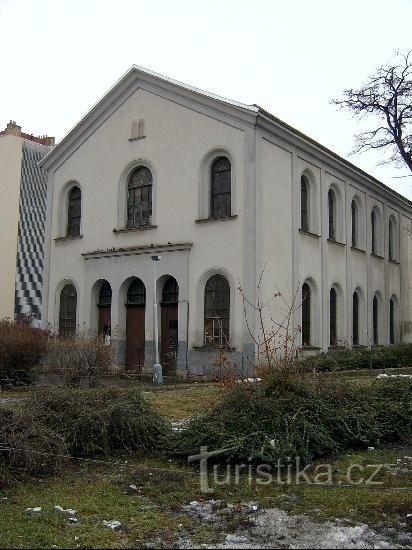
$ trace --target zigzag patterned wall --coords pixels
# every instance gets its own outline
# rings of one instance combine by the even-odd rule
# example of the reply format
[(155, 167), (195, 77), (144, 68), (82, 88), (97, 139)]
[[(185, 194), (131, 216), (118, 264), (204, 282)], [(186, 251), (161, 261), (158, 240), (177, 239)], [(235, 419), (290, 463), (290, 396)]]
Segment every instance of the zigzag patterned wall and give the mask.
[(16, 277), (15, 298), (15, 312), (16, 316), (23, 314), (33, 314), (40, 320), (41, 312), (43, 273), (43, 261), (47, 182), (47, 176), (38, 166), (38, 162), (45, 156), (50, 149), (46, 147), (24, 140), (21, 173), (19, 215)]

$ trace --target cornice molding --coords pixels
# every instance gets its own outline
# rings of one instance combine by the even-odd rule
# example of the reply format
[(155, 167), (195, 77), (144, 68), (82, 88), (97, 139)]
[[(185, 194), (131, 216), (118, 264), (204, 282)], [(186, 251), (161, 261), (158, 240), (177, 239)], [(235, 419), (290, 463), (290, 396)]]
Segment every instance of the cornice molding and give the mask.
[(136, 255), (153, 254), (163, 252), (189, 251), (192, 247), (194, 243), (187, 242), (182, 243), (153, 244), (129, 247), (123, 247), (104, 250), (98, 250), (82, 253), (82, 255), (85, 260), (105, 258)]

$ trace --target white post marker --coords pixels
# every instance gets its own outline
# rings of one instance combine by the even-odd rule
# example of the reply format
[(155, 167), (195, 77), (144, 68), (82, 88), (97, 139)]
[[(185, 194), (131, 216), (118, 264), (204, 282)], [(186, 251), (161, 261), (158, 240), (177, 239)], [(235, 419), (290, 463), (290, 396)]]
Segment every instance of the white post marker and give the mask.
[(153, 382), (157, 384), (162, 384), (163, 382), (162, 367), (159, 360), (158, 323), (157, 291), (156, 286), (156, 262), (161, 260), (161, 255), (156, 255), (151, 257), (153, 264), (153, 282), (154, 294), (153, 298), (154, 316), (154, 329), (155, 351), (155, 363), (153, 367)]

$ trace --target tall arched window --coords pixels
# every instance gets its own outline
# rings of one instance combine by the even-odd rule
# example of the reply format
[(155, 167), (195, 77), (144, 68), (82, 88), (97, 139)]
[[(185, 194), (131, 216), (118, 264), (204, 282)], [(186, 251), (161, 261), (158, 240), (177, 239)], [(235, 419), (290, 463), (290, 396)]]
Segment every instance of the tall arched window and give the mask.
[(375, 210), (372, 210), (371, 215), (371, 250), (372, 254), (377, 254), (377, 218)]
[(77, 300), (77, 291), (73, 284), (66, 284), (62, 289), (60, 295), (59, 324), (59, 335), (66, 337), (73, 336), (76, 331), (76, 322)]
[(231, 216), (231, 163), (227, 157), (218, 157), (213, 162), (211, 166), (210, 204), (210, 218), (221, 218)]
[(352, 316), (352, 340), (353, 346), (359, 345), (359, 296), (357, 290), (353, 293)]
[(378, 298), (376, 294), (375, 294), (373, 298), (372, 317), (373, 315), (373, 344), (378, 346), (379, 342), (379, 309)]
[(302, 322), (301, 326), (302, 334), (302, 346), (311, 346), (311, 292), (310, 287), (306, 282), (302, 286)]
[(218, 274), (210, 277), (205, 286), (204, 309), (204, 344), (207, 346), (223, 346), (228, 344), (229, 338), (230, 299), (230, 288), (227, 280), (221, 275)]
[(153, 179), (151, 171), (146, 166), (140, 166), (133, 171), (130, 176), (128, 182), (127, 211), (127, 228), (137, 228), (151, 225), (152, 207), (152, 191)]
[(390, 344), (395, 344), (395, 303), (393, 298), (391, 298), (390, 301)]
[(333, 286), (330, 290), (330, 301), (329, 305), (330, 321), (330, 346), (332, 347), (337, 345), (337, 293)]
[(358, 248), (358, 208), (356, 203), (355, 200), (352, 200), (351, 205), (351, 246), (356, 248), (357, 246)]
[(336, 240), (336, 197), (334, 191), (331, 189), (329, 189), (328, 194), (328, 213), (329, 231), (328, 236), (330, 240)]
[(306, 176), (302, 175), (301, 180), (301, 229), (304, 231), (309, 231), (309, 184), (308, 180)]
[(397, 256), (396, 246), (395, 235), (395, 224), (392, 218), (389, 218), (388, 226), (389, 256), (389, 260), (395, 260)]
[(80, 236), (81, 214), (81, 191), (79, 187), (75, 186), (69, 192), (68, 200), (67, 223), (67, 229), (66, 234), (70, 237), (75, 237)]

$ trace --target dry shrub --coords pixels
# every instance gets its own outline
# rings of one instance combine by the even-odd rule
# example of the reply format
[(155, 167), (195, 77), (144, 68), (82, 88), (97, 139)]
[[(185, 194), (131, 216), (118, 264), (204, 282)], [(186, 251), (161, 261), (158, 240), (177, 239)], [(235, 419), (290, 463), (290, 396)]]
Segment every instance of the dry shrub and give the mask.
[(35, 411), (37, 419), (49, 429), (59, 435), (66, 443), (70, 454), (82, 457), (106, 455), (115, 450), (131, 450), (140, 451), (162, 449), (171, 435), (171, 428), (164, 419), (144, 397), (140, 389), (129, 390), (109, 388), (81, 388), (71, 389), (50, 387), (38, 390), (29, 406)]
[(34, 376), (34, 370), (40, 363), (46, 352), (47, 347), (48, 333), (38, 328), (35, 328), (26, 323), (7, 320), (0, 320), (0, 385), (2, 388), (14, 386), (28, 385), (32, 383)]
[(62, 438), (43, 424), (35, 417), (28, 415), (26, 411), (12, 410), (0, 407), (0, 470), (3, 474), (11, 473), (15, 476), (28, 475), (41, 475), (53, 473), (61, 462), (62, 455), (66, 454), (66, 446)]
[(107, 374), (113, 361), (113, 347), (106, 345), (103, 338), (92, 336), (87, 333), (82, 333), (70, 338), (56, 337), (51, 340), (49, 347), (48, 364), (58, 375), (63, 385), (69, 387), (77, 387), (86, 382), (90, 387), (94, 387), (100, 383), (102, 377)]
[(382, 442), (410, 442), (412, 435), (412, 379), (399, 379), (392, 381), (379, 380), (369, 388), (360, 387), (343, 377), (337, 377), (291, 375), (286, 382), (274, 372), (259, 384), (239, 384), (227, 391), (223, 400), (214, 408), (191, 422), (188, 427), (180, 436), (179, 451), (190, 453), (206, 445), (210, 450), (231, 449), (221, 455), (221, 460), (251, 461), (257, 463), (276, 464), (278, 459), (284, 461), (289, 457), (299, 457), (305, 464), (316, 458), (326, 456), (349, 449), (362, 448)]

